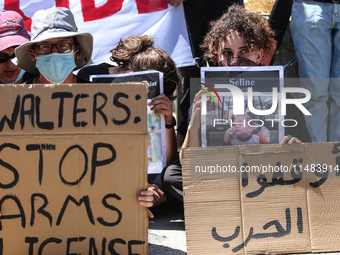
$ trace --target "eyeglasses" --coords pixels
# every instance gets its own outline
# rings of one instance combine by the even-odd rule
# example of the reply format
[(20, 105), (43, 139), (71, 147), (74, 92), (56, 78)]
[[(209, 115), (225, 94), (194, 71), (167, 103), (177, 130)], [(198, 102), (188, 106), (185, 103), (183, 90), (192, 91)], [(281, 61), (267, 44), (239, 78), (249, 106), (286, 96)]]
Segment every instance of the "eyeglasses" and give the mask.
[(60, 43), (56, 44), (45, 44), (35, 45), (35, 47), (37, 50), (38, 54), (42, 55), (47, 54), (48, 54), (52, 53), (53, 47), (56, 47), (58, 53), (67, 53), (71, 52), (72, 48), (74, 44), (75, 43)]
[(5, 63), (10, 59), (11, 59), (15, 58), (15, 54), (13, 53), (11, 56), (5, 53), (0, 53), (0, 63)]

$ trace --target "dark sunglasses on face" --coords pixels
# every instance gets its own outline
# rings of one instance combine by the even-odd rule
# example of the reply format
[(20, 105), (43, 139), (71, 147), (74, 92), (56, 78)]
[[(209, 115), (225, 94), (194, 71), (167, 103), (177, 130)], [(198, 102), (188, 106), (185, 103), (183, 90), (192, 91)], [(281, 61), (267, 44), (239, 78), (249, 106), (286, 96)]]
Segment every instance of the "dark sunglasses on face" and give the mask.
[(15, 54), (13, 53), (11, 56), (5, 53), (0, 53), (0, 63), (5, 63), (10, 59), (11, 59), (15, 58)]

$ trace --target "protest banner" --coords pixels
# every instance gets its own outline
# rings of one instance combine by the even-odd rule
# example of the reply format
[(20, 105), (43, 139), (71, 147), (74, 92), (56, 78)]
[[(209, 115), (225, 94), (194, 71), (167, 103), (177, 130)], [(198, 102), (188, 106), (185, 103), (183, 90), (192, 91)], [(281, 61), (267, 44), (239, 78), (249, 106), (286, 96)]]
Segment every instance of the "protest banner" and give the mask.
[(56, 7), (65, 7), (71, 10), (74, 16), (79, 32), (88, 32), (92, 34), (94, 39), (92, 59), (95, 64), (102, 62), (113, 63), (110, 60), (110, 52), (116, 45), (121, 38), (125, 39), (130, 36), (143, 35), (149, 35), (155, 37), (155, 46), (163, 50), (175, 60), (177, 67), (194, 65), (184, 14), (183, 5), (176, 7), (169, 6), (166, 0), (161, 0), (157, 1), (151, 0), (49, 0), (4, 0), (0, 2), (0, 10), (10, 10), (17, 11), (24, 18), (27, 30), (31, 32), (31, 18), (36, 11)]
[(117, 85), (102, 84), (60, 85), (0, 85), (0, 106), (1, 110), (0, 123), (0, 210), (2, 215), (0, 219), (0, 255), (16, 254), (147, 254), (148, 246), (147, 236), (148, 220), (146, 208), (139, 205), (137, 198), (140, 191), (147, 188), (147, 118), (146, 111), (147, 83), (130, 83)]
[(307, 143), (305, 144), (281, 145), (280, 144), (197, 148), (184, 149), (182, 153), (185, 215), (188, 254), (275, 254), (340, 251), (340, 204), (338, 200), (340, 193), (338, 187), (340, 183), (340, 143)]

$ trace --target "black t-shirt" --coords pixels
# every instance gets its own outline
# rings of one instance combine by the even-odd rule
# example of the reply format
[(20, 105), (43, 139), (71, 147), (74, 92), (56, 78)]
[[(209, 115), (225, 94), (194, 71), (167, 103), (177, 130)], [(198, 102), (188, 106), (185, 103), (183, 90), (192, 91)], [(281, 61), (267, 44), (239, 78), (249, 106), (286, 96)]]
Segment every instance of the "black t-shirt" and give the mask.
[(90, 75), (107, 74), (109, 74), (109, 68), (114, 66), (107, 63), (100, 63), (102, 64), (95, 65), (91, 65), (83, 67), (83, 68), (78, 71), (77, 75), (85, 79), (90, 80)]
[[(75, 75), (77, 80), (77, 84), (86, 83), (93, 83), (85, 79), (84, 78), (77, 75)], [(25, 82), (25, 84), (33, 84), (33, 81), (36, 76), (33, 77)]]
[(35, 75), (31, 73), (25, 72), (22, 79), (22, 83), (26, 83), (26, 81), (33, 79), (38, 75)]

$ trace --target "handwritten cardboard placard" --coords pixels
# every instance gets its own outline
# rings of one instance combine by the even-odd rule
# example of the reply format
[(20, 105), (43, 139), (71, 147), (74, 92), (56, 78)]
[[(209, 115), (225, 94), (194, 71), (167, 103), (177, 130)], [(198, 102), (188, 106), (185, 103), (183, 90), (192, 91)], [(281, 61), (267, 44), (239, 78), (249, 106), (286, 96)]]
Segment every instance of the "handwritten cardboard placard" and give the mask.
[(120, 85), (94, 84), (47, 86), (0, 86), (0, 93), (0, 210), (2, 214), (0, 224), (0, 255), (20, 254), (146, 254), (148, 249), (147, 233), (148, 225), (147, 211), (138, 204), (137, 199), (139, 191), (147, 187), (147, 135), (146, 118), (147, 86), (144, 82)]
[(338, 199), (340, 195), (340, 143), (311, 143), (307, 144), (283, 145), (263, 145), (197, 148), (183, 149), (183, 173), (185, 214), (188, 254), (257, 254), (262, 252), (280, 253), (327, 252), (340, 250), (340, 203)]

